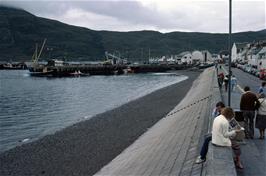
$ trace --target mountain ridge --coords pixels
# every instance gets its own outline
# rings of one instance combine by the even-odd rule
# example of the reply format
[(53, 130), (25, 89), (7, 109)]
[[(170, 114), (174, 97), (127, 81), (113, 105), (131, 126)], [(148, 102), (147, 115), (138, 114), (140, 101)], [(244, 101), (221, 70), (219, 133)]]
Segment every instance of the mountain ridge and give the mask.
[[(35, 43), (41, 44), (44, 38), (47, 38), (47, 44), (45, 48), (53, 48), (52, 52), (45, 49), (41, 58), (46, 59), (49, 57), (75, 61), (82, 60), (103, 60), (105, 51), (120, 53), (123, 57), (127, 57), (130, 60), (147, 60), (149, 50), (152, 57), (175, 54), (188, 50), (203, 50), (207, 49), (213, 53), (217, 53), (221, 50), (226, 50), (228, 43), (228, 34), (218, 33), (184, 32), (176, 31), (165, 33), (149, 30), (121, 32), (115, 31), (100, 30), (98, 31), (82, 27), (66, 24), (58, 21), (36, 16), (24, 10), (0, 6), (0, 60), (19, 60), (23, 61), (30, 60), (35, 48)], [(232, 39), (236, 42), (251, 42), (264, 39), (266, 38), (266, 29), (258, 31), (234, 33)]]

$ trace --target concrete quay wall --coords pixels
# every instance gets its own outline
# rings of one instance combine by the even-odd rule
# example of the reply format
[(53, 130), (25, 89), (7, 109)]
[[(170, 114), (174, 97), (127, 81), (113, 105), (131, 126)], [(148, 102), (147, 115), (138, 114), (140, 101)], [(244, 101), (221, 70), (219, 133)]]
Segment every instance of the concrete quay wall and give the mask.
[[(194, 81), (191, 88), (183, 100), (170, 112), (162, 119), (140, 137), (130, 146), (97, 173), (94, 175), (212, 175), (216, 175), (220, 173), (211, 172), (211, 167), (208, 167), (208, 163), (199, 165), (195, 164), (195, 159), (198, 155), (202, 142), (204, 134), (210, 131), (211, 121), (212, 123), (210, 116), (215, 103), (221, 99), (214, 68), (208, 68), (202, 72), (198, 79)], [(211, 148), (210, 156), (214, 156), (215, 154)], [(211, 159), (215, 160), (215, 156)]]

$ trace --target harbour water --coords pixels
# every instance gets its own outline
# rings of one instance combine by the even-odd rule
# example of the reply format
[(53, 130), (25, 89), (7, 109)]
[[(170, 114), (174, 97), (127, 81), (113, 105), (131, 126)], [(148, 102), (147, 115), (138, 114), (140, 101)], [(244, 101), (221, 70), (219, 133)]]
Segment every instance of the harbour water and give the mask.
[(28, 71), (23, 70), (13, 71), (6, 71), (2, 70), (0, 73), (0, 105), (1, 109), (0, 114), (0, 152), (4, 151), (27, 142), (33, 141), (46, 135), (51, 134), (61, 129), (80, 121), (88, 119), (98, 114), (114, 108), (164, 87), (180, 82), (188, 78), (186, 76), (173, 74), (163, 73), (138, 74), (114, 76), (96, 76), (69, 78), (42, 78), (29, 76)]

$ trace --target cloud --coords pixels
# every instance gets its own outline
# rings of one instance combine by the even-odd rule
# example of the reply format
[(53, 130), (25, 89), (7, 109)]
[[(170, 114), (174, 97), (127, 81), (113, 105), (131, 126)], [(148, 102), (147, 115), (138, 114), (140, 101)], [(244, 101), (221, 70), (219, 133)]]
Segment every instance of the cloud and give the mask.
[[(131, 1), (120, 1), (116, 0), (100, 1), (83, 1), (79, 0), (71, 1), (42, 1), (2, 1), (0, 3), (14, 7), (22, 8), (38, 16), (55, 19), (69, 24), (81, 26), (97, 30), (114, 30), (121, 31), (144, 30), (158, 30), (162, 32), (179, 31), (213, 32), (228, 32), (228, 0), (207, 0), (203, 1), (189, 0), (180, 0), (176, 1), (172, 0), (153, 0)], [(265, 29), (265, 0), (255, 1), (237, 1), (233, 1), (233, 30), (234, 32)]]

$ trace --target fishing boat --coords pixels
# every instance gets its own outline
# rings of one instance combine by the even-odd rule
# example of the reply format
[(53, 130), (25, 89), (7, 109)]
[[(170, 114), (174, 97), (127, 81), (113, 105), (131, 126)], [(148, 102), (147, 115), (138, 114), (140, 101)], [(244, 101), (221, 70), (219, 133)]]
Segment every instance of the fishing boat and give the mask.
[(34, 68), (30, 67), (29, 69), (31, 77), (32, 76), (41, 76), (39, 77), (44, 76), (53, 76), (54, 74), (53, 75), (54, 70), (48, 70), (47, 67), (45, 67), (41, 70), (34, 70)]

